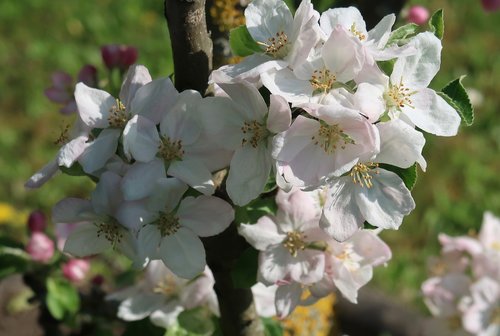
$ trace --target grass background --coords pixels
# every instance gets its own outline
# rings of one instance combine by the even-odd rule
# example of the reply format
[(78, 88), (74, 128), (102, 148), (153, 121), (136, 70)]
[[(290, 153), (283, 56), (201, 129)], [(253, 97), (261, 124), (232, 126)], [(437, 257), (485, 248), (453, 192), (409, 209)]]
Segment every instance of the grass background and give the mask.
[[(139, 62), (147, 66), (154, 78), (171, 74), (173, 68), (166, 25), (162, 13), (162, 1), (156, 0), (45, 1), (41, 0), (0, 1), (0, 119), (0, 203), (10, 204), (19, 210), (41, 209), (48, 213), (56, 202), (66, 196), (85, 197), (93, 186), (88, 180), (61, 175), (37, 191), (26, 191), (23, 185), (30, 175), (51, 159), (58, 149), (54, 143), (64, 126), (72, 120), (57, 113), (58, 107), (45, 98), (43, 90), (50, 86), (50, 74), (57, 69), (76, 75), (82, 64), (90, 63), (98, 67), (100, 78), (107, 77), (100, 59), (100, 45), (111, 43), (133, 44), (139, 51)], [(472, 127), (462, 126), (457, 137), (449, 138), (428, 136), (424, 154), (428, 162), (427, 173), (419, 173), (419, 180), (413, 192), (417, 207), (405, 220), (399, 231), (385, 232), (381, 235), (393, 249), (393, 259), (387, 267), (376, 271), (374, 283), (392, 295), (421, 307), (419, 286), (426, 277), (426, 261), (429, 255), (438, 254), (437, 233), (444, 232), (454, 235), (465, 234), (479, 229), (484, 211), (489, 210), (500, 216), (500, 125), (499, 121), (500, 93), (498, 82), (500, 78), (500, 13), (487, 13), (482, 10), (479, 0), (423, 0), (418, 2), (433, 11), (442, 7), (445, 12), (445, 32), (442, 68), (432, 85), (438, 89), (462, 74), (468, 75), (464, 83), (467, 87), (477, 89), (483, 96), (483, 104), (476, 106), (476, 121)], [(1, 229), (21, 238), (24, 234), (23, 222), (0, 223)]]

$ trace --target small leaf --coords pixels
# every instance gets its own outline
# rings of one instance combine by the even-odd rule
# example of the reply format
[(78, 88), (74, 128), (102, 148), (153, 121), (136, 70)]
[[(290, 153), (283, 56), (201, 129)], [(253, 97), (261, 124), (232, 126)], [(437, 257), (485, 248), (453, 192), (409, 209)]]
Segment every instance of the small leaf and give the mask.
[(444, 35), (444, 21), (443, 10), (439, 8), (432, 16), (429, 21), (429, 25), (431, 32), (435, 34), (435, 36), (442, 40)]
[(412, 190), (416, 183), (417, 179), (417, 164), (415, 164), (408, 168), (402, 168), (386, 164), (380, 164), (380, 168), (396, 173), (403, 181), (406, 187), (410, 190)]
[(283, 334), (283, 329), (279, 322), (280, 321), (275, 320), (271, 318), (261, 318), (263, 324), (265, 329), (265, 336), (282, 336)]
[(231, 276), (233, 283), (234, 287), (239, 288), (250, 288), (255, 284), (257, 280), (258, 258), (258, 251), (253, 248), (249, 247), (241, 254), (231, 272)]
[(392, 32), (387, 42), (387, 45), (396, 44), (404, 40), (411, 35), (415, 34), (418, 31), (419, 27), (416, 23), (410, 23), (405, 25), (398, 28)]
[(211, 319), (211, 312), (205, 308), (201, 307), (188, 310), (182, 312), (178, 317), (179, 326), (187, 331), (191, 335), (210, 336), (215, 331), (215, 327)]
[(394, 65), (396, 61), (396, 59), (391, 59), (393, 60), (382, 61), (378, 61), (377, 64), (382, 71), (388, 76), (390, 76), (392, 73)]
[(252, 37), (249, 32), (245, 24), (231, 30), (229, 40), (232, 51), (235, 56), (239, 56), (244, 57), (255, 53), (262, 52), (262, 49)]
[(59, 320), (63, 319), (66, 314), (74, 314), (79, 311), (80, 304), (80, 300), (78, 292), (68, 281), (61, 279), (48, 278), (46, 282), (47, 292), (46, 303), (50, 313), (54, 318)]
[(452, 107), (456, 109), (468, 127), (473, 124), (474, 118), (474, 111), (467, 93), (464, 87), (461, 82), (465, 76), (461, 76), (447, 84), (439, 95), (449, 103)]

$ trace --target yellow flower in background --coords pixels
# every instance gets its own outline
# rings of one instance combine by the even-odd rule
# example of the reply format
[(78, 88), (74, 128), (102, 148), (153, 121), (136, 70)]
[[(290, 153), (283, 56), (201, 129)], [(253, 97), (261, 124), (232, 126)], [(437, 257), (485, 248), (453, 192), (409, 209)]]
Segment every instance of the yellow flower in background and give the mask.
[(19, 210), (7, 203), (0, 203), (0, 225), (7, 224), (19, 227), (20, 226), (25, 226), (27, 221), (28, 216), (28, 212), (24, 210)]
[(281, 322), (284, 332), (284, 336), (300, 336), (305, 335), (324, 336), (328, 336), (332, 327), (334, 314), (335, 295), (331, 294), (310, 306), (297, 306), (293, 313)]
[(240, 0), (215, 0), (213, 5), (210, 9), (210, 14), (213, 19), (215, 26), (216, 24), (221, 32), (227, 31), (227, 32), (231, 29), (239, 26), (245, 24), (245, 18), (243, 14), (243, 10), (240, 4)]

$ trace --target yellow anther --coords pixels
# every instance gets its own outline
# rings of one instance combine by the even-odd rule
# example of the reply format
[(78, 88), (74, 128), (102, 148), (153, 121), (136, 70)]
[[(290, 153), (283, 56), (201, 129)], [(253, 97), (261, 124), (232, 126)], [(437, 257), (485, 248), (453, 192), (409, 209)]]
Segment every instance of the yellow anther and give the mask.
[(289, 252), (293, 257), (296, 257), (299, 250), (304, 250), (305, 248), (305, 242), (303, 241), (304, 237), (302, 233), (297, 231), (293, 231), (291, 232), (287, 232), (287, 236), (283, 242), (283, 245)]
[(353, 139), (342, 130), (338, 124), (330, 125), (322, 124), (319, 129), (317, 134), (311, 138), (314, 142), (314, 144), (319, 146), (328, 154), (333, 154), (338, 148), (345, 149), (346, 145), (355, 143)]
[(182, 148), (182, 144), (181, 140), (173, 141), (168, 137), (163, 137), (162, 135), (158, 151), (158, 155), (165, 160), (169, 162), (175, 160), (182, 160), (184, 152)]
[(378, 167), (378, 163), (368, 163), (366, 164), (358, 163), (351, 169), (350, 175), (354, 184), (358, 184), (362, 187), (370, 188), (373, 186), (372, 179), (372, 174), (379, 174)]
[(116, 99), (116, 104), (112, 106), (109, 112), (108, 120), (110, 127), (115, 128), (124, 128), (128, 121), (130, 116), (126, 109), (126, 108), (122, 102), (118, 99)]

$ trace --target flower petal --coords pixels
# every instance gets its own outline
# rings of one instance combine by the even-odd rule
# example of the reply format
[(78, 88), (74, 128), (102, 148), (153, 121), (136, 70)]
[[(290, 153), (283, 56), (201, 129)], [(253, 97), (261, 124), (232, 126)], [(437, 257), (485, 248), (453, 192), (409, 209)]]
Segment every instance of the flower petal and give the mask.
[(122, 180), (121, 186), (125, 201), (126, 200), (137, 200), (150, 195), (159, 179), (166, 177), (164, 164), (162, 160), (156, 159), (147, 163), (136, 162), (126, 173)]
[(81, 82), (76, 84), (75, 93), (75, 98), (78, 109), (79, 116), (84, 123), (90, 127), (95, 128), (105, 128), (109, 126), (108, 118), (109, 116), (109, 112), (116, 103), (116, 99), (108, 93), (102, 90), (91, 88)]
[(147, 162), (152, 160), (158, 151), (158, 149), (160, 142), (160, 138), (155, 123), (151, 121), (147, 118), (140, 115), (135, 115), (126, 125), (123, 131), (123, 148), (125, 154), (129, 160), (133, 157), (136, 160), (142, 162)]

